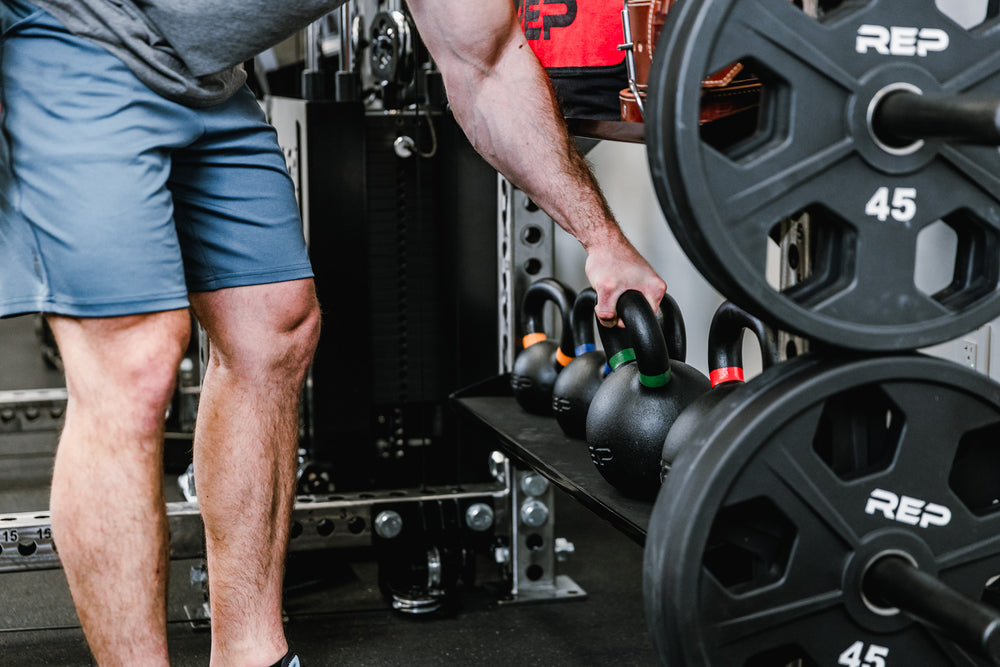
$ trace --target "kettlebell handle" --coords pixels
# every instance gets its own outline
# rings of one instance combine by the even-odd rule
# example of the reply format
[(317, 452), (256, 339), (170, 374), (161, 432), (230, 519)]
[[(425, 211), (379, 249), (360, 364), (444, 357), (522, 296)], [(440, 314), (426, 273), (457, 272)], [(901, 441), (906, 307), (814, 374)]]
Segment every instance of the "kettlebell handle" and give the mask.
[(594, 323), (596, 318), (595, 309), (597, 301), (597, 292), (592, 288), (588, 287), (580, 292), (577, 296), (570, 316), (574, 338), (574, 356), (578, 357), (588, 352), (596, 350), (594, 330)]
[(766, 369), (778, 362), (778, 345), (775, 331), (758, 318), (750, 314), (729, 301), (725, 301), (719, 307), (713, 317), (710, 327), (708, 345), (710, 379), (713, 387), (726, 382), (744, 381), (742, 347), (743, 333), (745, 329), (751, 331), (757, 339), (761, 350), (762, 366)]
[(626, 330), (622, 327), (607, 327), (601, 324), (594, 312), (593, 316), (607, 360), (607, 364), (611, 371), (624, 364), (635, 360), (635, 353), (630, 344)]
[[(575, 343), (575, 357), (596, 349), (594, 331), (595, 322), (599, 332), (609, 328), (601, 325), (594, 312), (597, 302), (597, 292), (589, 286), (578, 294), (574, 303), (571, 318)], [(686, 329), (683, 317), (677, 302), (666, 293), (660, 303), (660, 308), (656, 315), (665, 339), (670, 359), (682, 362), (686, 360)], [(627, 343), (622, 336), (611, 336), (614, 340), (607, 343), (602, 335), (602, 345), (607, 353), (610, 347), (613, 351), (606, 356), (610, 357), (624, 349)]]
[[(682, 313), (677, 303), (668, 293), (661, 300), (656, 317), (666, 344), (668, 360), (684, 362), (686, 358), (686, 328)], [(598, 325), (601, 342), (607, 357), (609, 366), (613, 369), (624, 363), (635, 360), (636, 356), (630, 344), (626, 330), (621, 327), (606, 327), (600, 324), (595, 315), (594, 320)]]
[(624, 322), (628, 340), (635, 352), (640, 382), (644, 387), (655, 388), (665, 386), (671, 380), (670, 360), (662, 330), (655, 314), (641, 293), (634, 290), (628, 290), (619, 297), (617, 304), (618, 315)]
[(673, 297), (666, 293), (661, 300), (657, 317), (661, 322), (661, 329), (667, 346), (669, 358), (675, 361), (686, 362), (686, 326), (680, 309)]
[[(546, 303), (552, 301), (559, 311), (562, 322), (559, 349), (567, 359), (572, 358), (573, 348), (573, 333), (570, 317), (576, 295), (572, 289), (554, 278), (544, 278), (536, 281), (527, 288), (522, 303), (522, 324), (523, 338), (527, 339), (535, 334), (544, 334), (543, 310)], [(533, 343), (524, 341), (524, 348)]]

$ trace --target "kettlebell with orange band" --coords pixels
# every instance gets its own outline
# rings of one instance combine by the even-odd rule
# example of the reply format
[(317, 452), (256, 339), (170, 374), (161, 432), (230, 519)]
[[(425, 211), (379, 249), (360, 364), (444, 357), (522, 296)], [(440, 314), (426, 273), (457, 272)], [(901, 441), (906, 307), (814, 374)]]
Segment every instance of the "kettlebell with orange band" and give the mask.
[(767, 368), (779, 362), (777, 337), (774, 329), (727, 300), (719, 306), (711, 322), (708, 345), (708, 359), (712, 389), (689, 405), (676, 420), (666, 436), (661, 456), (660, 481), (665, 479), (678, 453), (691, 442), (693, 435), (710, 416), (712, 409), (721, 402), (723, 398), (744, 383), (744, 375), (742, 349), (744, 331), (748, 329), (756, 338), (760, 347), (763, 369)]
[[(558, 374), (573, 358), (573, 333), (570, 316), (576, 296), (574, 291), (559, 281), (551, 278), (543, 278), (528, 287), (523, 298), (521, 311), (523, 336), (522, 341), (523, 349), (515, 359), (510, 378), (511, 386), (515, 398), (522, 408), (534, 414), (552, 415), (552, 390)], [(547, 336), (543, 329), (543, 311), (546, 302), (553, 302), (557, 307), (561, 320), (561, 335), (558, 343)]]

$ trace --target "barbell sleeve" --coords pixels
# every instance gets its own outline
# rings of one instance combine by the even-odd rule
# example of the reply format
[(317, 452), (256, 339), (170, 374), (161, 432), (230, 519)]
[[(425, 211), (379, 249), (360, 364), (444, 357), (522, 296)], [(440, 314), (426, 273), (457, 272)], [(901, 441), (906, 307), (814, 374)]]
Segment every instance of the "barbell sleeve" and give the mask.
[(947, 142), (986, 145), (1000, 145), (1000, 98), (965, 94), (960, 95), (922, 94), (905, 91), (895, 91), (888, 94), (880, 100), (872, 115), (872, 129), (886, 143), (902, 145), (920, 140), (941, 140)]
[(862, 584), (865, 595), (876, 604), (897, 608), (920, 623), (935, 629), (965, 648), (1000, 665), (1000, 612), (981, 602), (969, 598), (950, 587), (935, 576), (920, 570), (909, 561), (901, 557), (889, 555), (878, 559), (869, 567)]

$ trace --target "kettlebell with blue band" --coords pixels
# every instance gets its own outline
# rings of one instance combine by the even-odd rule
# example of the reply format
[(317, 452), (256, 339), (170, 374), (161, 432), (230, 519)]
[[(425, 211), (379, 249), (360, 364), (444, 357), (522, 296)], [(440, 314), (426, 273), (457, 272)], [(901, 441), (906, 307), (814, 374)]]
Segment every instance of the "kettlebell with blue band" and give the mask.
[[(552, 397), (552, 410), (560, 427), (567, 436), (584, 439), (586, 428), (586, 416), (591, 402), (605, 376), (611, 371), (607, 362), (608, 344), (602, 352), (595, 344), (594, 326), (597, 321), (594, 310), (597, 300), (597, 292), (589, 287), (578, 294), (570, 318), (576, 346), (574, 352), (576, 357), (559, 374), (554, 385)], [(616, 354), (624, 341), (618, 336), (612, 344), (610, 354)]]

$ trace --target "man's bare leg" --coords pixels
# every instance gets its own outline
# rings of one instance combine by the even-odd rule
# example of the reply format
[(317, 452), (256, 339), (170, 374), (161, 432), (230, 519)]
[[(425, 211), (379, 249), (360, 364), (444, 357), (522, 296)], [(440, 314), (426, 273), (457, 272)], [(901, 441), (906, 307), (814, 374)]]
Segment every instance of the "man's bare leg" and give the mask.
[(215, 667), (229, 666), (250, 667), (271, 665), (288, 652), (281, 617), (283, 573), (294, 492), (298, 438), (298, 405), (302, 384), (319, 336), (319, 311), (311, 279), (228, 289), (191, 295), (192, 306), (210, 338), (210, 362), (200, 398), (194, 450), (197, 495), (205, 523), (213, 638), (211, 664)]
[(82, 319), (53, 316), (49, 319), (63, 358), (69, 396), (65, 425), (56, 456), (51, 495), (51, 511), (54, 536), (86, 638), (98, 664), (103, 666), (168, 664), (166, 638), (167, 527), (162, 484), (162, 456), (164, 417), (174, 386), (176, 370), (189, 338), (190, 320), (186, 310), (125, 317)]

